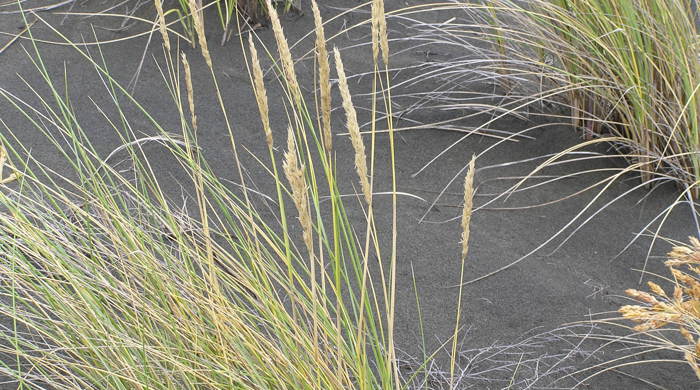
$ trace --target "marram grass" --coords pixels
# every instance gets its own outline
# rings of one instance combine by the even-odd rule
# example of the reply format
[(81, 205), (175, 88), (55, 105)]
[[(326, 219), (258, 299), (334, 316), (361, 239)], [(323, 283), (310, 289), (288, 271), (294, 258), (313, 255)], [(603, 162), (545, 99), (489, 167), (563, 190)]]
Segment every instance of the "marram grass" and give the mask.
[[(235, 130), (225, 113), (227, 104), (217, 88), (216, 93), (231, 143), (231, 156), (242, 187), (231, 189), (209, 167), (198, 144), (196, 88), (187, 56), (174, 52), (164, 27), (163, 75), (182, 128), (167, 131), (106, 71), (106, 67), (75, 47), (94, 66), (112, 92), (124, 97), (113, 101), (121, 121), (110, 123), (123, 141), (118, 151), (127, 155), (130, 168), (125, 172), (98, 155), (77, 119), (70, 102), (55, 86), (38, 50), (32, 58), (50, 95), (36, 95), (41, 105), (35, 108), (0, 88), (4, 106), (18, 109), (73, 170), (56, 184), (53, 170), (30, 158), (29, 152), (11, 138), (0, 139), (10, 150), (0, 149), (0, 169), (5, 168), (0, 195), (0, 275), (0, 314), (11, 320), (13, 326), (1, 330), (0, 352), (15, 359), (0, 369), (23, 389), (392, 389), (415, 386), (416, 375), (406, 377), (399, 372), (393, 330), (396, 287), (396, 180), (393, 176), (393, 229), (386, 238), (376, 227), (372, 210), (373, 184), (368, 178), (368, 158), (360, 135), (338, 50), (334, 54), (348, 126), (354, 135), (355, 156), (335, 156), (330, 140), (328, 90), (315, 117), (306, 106), (276, 11), (267, 1), (282, 64), (283, 87), (288, 91), (286, 105), (291, 118), (284, 139), (276, 139), (269, 120), (266, 90), (253, 40), (249, 40), (251, 82), (261, 114), (261, 129), (270, 154), (269, 172), (278, 192), (269, 202), (278, 215), (271, 222), (257, 208), (259, 194), (246, 186), (236, 149)], [(189, 214), (166, 195), (141, 147), (152, 141), (165, 147), (187, 175), (196, 211)], [(335, 161), (354, 158), (367, 214), (360, 227), (350, 221), (335, 175)], [(141, 110), (158, 134), (143, 138), (132, 132), (125, 106)], [(368, 263), (384, 256), (391, 268), (381, 269), (379, 281)], [(330, 58), (319, 58), (321, 81), (328, 82)], [(215, 65), (202, 43), (202, 52), (216, 86)], [(390, 253), (381, 254), (379, 240), (392, 240)], [(277, 167), (275, 144), (285, 156), (281, 169)], [(325, 44), (318, 14), (317, 43)], [(389, 42), (380, 42), (386, 66)], [(293, 236), (291, 226), (301, 226), (301, 236)], [(389, 84), (388, 71), (375, 78)], [(466, 191), (470, 195), (473, 176), (467, 177)], [(195, 17), (195, 31), (201, 35), (201, 21)], [(317, 150), (321, 161), (310, 158), (311, 150)], [(329, 195), (330, 202), (320, 202), (322, 192)], [(327, 57), (327, 50), (318, 48), (317, 55)], [(377, 103), (390, 105), (389, 95)], [(166, 23), (159, 6), (159, 24)], [(374, 11), (374, 18), (383, 18), (383, 11)]]
[[(490, 98), (500, 104), (492, 110), (500, 118), (504, 112), (520, 115), (542, 115), (556, 119), (570, 118), (572, 125), (583, 133), (586, 138), (610, 142), (630, 161), (630, 171), (636, 172), (646, 184), (674, 181), (682, 191), (695, 197), (700, 194), (700, 157), (697, 150), (700, 145), (700, 72), (697, 13), (692, 0), (489, 0), (485, 1), (425, 4), (408, 9), (405, 14), (439, 11), (455, 16), (444, 23), (425, 23), (416, 21), (420, 41), (427, 45), (440, 44), (455, 50), (463, 49), (463, 55), (454, 59), (436, 58), (427, 64), (428, 78), (445, 77), (442, 88), (433, 95), (438, 103), (425, 108), (448, 109), (469, 108), (469, 100), (464, 100), (462, 85), (485, 80), (499, 86)], [(560, 112), (547, 110), (552, 104), (566, 109)]]

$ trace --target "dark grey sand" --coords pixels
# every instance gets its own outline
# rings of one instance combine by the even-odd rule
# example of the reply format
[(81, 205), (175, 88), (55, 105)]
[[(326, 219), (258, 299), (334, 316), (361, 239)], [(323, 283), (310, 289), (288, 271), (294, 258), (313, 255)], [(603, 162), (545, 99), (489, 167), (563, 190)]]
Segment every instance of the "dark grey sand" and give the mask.
[[(643, 199), (646, 189), (632, 192), (595, 217), (556, 252), (552, 252), (567, 234), (562, 235), (515, 266), (464, 289), (463, 350), (515, 343), (532, 334), (550, 331), (564, 324), (588, 319), (589, 314), (613, 311), (626, 302), (621, 296), (624, 289), (637, 286), (651, 241), (644, 237), (613, 261), (614, 256), (650, 221), (678, 196), (673, 186), (664, 186)], [(407, 197), (400, 198), (397, 345), (407, 356), (422, 357), (422, 351), (412, 277), (418, 285), (427, 350), (432, 351), (452, 335), (456, 300), (459, 271), (459, 222), (437, 223), (460, 215), (461, 177), (420, 225), (417, 220), (427, 211), (427, 204)], [(544, 207), (513, 210), (480, 210), (473, 216), (470, 254), (466, 271), (468, 279), (476, 278), (522, 257), (550, 238), (586, 206), (596, 193), (590, 192)], [(459, 144), (414, 179), (412, 174), (462, 135), (453, 132), (428, 130), (402, 133), (398, 138), (397, 169), (400, 189), (431, 200), (467, 162), (471, 156), (494, 144), (492, 139), (474, 136)], [(53, 44), (38, 44), (47, 66), (60, 86), (65, 66), (72, 100), (82, 125), (103, 157), (118, 146), (120, 141), (93, 104), (114, 115), (110, 99), (94, 69), (71, 48)], [(255, 155), (266, 156), (264, 140), (239, 43), (235, 37), (223, 47), (218, 45), (221, 31), (212, 12), (208, 29), (212, 52), (238, 142)], [(208, 72), (194, 72), (201, 145), (205, 155), (221, 177), (235, 178), (226, 131), (212, 89)], [(640, 365), (605, 373), (579, 386), (584, 389), (642, 389), (654, 387), (629, 375), (637, 376), (668, 389), (694, 389), (700, 385), (685, 364)], [(503, 144), (478, 160), (479, 168), (558, 152), (581, 141), (579, 135), (566, 126), (553, 126), (529, 134), (537, 139)], [(134, 90), (135, 97), (166, 127), (179, 128), (174, 108), (152, 57), (162, 59), (159, 34), (155, 33)], [(0, 87), (37, 103), (19, 77), (46, 91), (23, 47), (31, 52), (31, 43), (21, 39), (0, 55)], [(5, 101), (0, 103), (0, 117), (35, 157), (63, 174), (70, 174), (64, 160)], [(142, 37), (100, 46), (113, 77), (127, 85), (135, 72), (149, 37)], [(504, 202), (495, 202), (492, 207), (512, 207), (536, 204), (563, 197), (604, 178), (604, 174), (576, 177), (514, 195)], [(535, 165), (531, 163), (477, 172), (477, 207), (490, 198), (482, 194), (502, 192), (513, 181), (488, 181), (493, 178), (527, 174)], [(71, 15), (59, 29), (75, 42), (94, 40), (90, 25), (116, 27), (122, 20), (107, 17), (85, 19)], [(659, 233), (681, 241), (696, 233), (688, 206), (679, 206)], [(169, 157), (156, 146), (149, 146), (149, 157), (171, 193), (178, 194), (178, 172), (170, 169)], [(335, 136), (340, 175), (348, 178), (346, 192), (352, 194), (354, 177), (351, 146), (344, 136)], [(279, 88), (268, 90), (272, 104), (271, 118), (278, 145), (284, 138), (287, 124)], [(344, 51), (344, 62), (350, 75), (369, 71), (368, 47)], [(283, 18), (290, 42), (295, 42), (313, 28), (309, 11), (305, 16)], [(272, 194), (273, 185), (253, 158), (244, 153), (243, 160), (260, 191)], [(624, 182), (613, 185), (591, 209), (595, 210), (639, 183), (631, 176)], [(583, 169), (623, 166), (624, 162), (612, 159), (549, 170), (550, 174), (564, 174)], [(656, 242), (647, 266), (649, 272), (664, 273), (661, 256), (669, 249), (668, 243)], [(324, 0), (321, 13), (327, 18), (360, 3), (350, 0)], [(331, 44), (343, 48), (366, 40), (367, 29), (340, 35)], [(560, 353), (566, 345), (561, 341), (519, 350), (536, 355)], [(420, 50), (409, 50), (393, 59), (394, 66), (412, 65), (426, 57)], [(343, 17), (326, 27), (329, 35), (366, 17), (360, 13)], [(137, 24), (123, 33), (95, 29), (100, 40), (118, 39), (148, 28)], [(0, 15), (0, 31), (15, 33), (22, 22), (18, 15)], [(297, 68), (303, 86), (312, 86), (313, 61), (300, 61)], [(377, 201), (378, 218), (388, 230), (390, 217), (389, 198)], [(516, 118), (497, 122), (499, 129), (517, 131), (533, 124)], [(92, 1), (75, 5), (74, 12), (92, 11), (108, 6), (112, 1)], [(386, 138), (378, 137), (377, 167), (388, 166)], [(389, 191), (388, 172), (379, 168), (375, 177), (376, 191)], [(152, 134), (154, 129), (138, 113), (130, 118), (135, 129)], [(60, 41), (41, 21), (32, 30), (36, 37)], [(582, 355), (561, 364), (580, 369), (596, 364), (595, 358), (581, 360)], [(371, 79), (364, 77), (350, 84), (358, 95), (369, 91)], [(184, 47), (194, 69), (206, 69), (197, 51)], [(620, 345), (606, 347), (596, 358), (619, 357)], [(473, 382), (473, 388), (505, 388), (509, 382)], [(434, 113), (417, 119), (427, 122), (450, 117), (451, 113)], [(298, 57), (307, 52), (313, 42), (307, 39), (293, 50)], [(344, 129), (342, 111), (334, 111), (334, 131)], [(58, 26), (64, 16), (42, 12), (48, 22)], [(260, 30), (260, 39), (274, 48), (271, 31)], [(421, 2), (387, 0), (388, 9)], [(152, 18), (154, 11), (145, 6), (137, 15)], [(498, 366), (497, 361), (482, 363), (481, 370)], [(652, 357), (682, 359), (674, 354), (661, 354)], [(358, 96), (355, 104), (367, 107), (367, 100)], [(267, 84), (273, 85), (276, 77), (270, 73)], [(410, 75), (408, 71), (397, 76), (397, 81)], [(596, 343), (579, 347), (590, 351)], [(0, 36), (0, 47), (10, 39)], [(91, 54), (98, 55), (97, 47), (90, 46)], [(462, 125), (479, 125), (477, 120)]]

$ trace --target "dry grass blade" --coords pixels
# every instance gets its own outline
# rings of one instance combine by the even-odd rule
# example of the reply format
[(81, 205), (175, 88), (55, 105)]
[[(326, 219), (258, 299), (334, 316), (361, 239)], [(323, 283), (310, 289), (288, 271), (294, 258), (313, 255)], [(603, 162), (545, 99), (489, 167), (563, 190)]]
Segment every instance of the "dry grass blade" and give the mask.
[(355, 108), (352, 102), (351, 94), (349, 88), (341, 57), (337, 48), (334, 48), (334, 53), (339, 87), (343, 103), (343, 107), (346, 115), (346, 124), (355, 153), (355, 166), (359, 179), (364, 198), (368, 205), (371, 205), (372, 197), (372, 192), (370, 183), (368, 177), (367, 161), (365, 147), (361, 136)]
[(2, 54), (9, 47), (15, 42), (34, 25), (38, 20), (39, 19), (36, 19), (23, 28), (20, 32), (13, 36), (6, 44), (1, 47), (0, 48), (0, 54)]

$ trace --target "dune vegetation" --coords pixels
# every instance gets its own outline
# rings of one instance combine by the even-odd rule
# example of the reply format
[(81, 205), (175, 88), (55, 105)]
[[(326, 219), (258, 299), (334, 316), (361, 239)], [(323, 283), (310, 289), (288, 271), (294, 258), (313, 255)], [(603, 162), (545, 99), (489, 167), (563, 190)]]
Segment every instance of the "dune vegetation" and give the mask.
[[(69, 98), (52, 76), (30, 31), (31, 59), (49, 95), (27, 83), (41, 107), (36, 107), (0, 87), (2, 105), (18, 111), (71, 168), (71, 175), (56, 177), (52, 167), (35, 160), (0, 119), (0, 203), (0, 311), (13, 325), (0, 331), (1, 372), (25, 389), (357, 389), (467, 388), (460, 366), (461, 318), (478, 158), (473, 157), (460, 173), (461, 197), (458, 294), (452, 334), (439, 351), (426, 351), (409, 372), (401, 369), (396, 343), (398, 199), (397, 173), (389, 22), (393, 17), (411, 21), (423, 12), (458, 11), (471, 22), (414, 23), (418, 45), (450, 45), (466, 50), (463, 62), (430, 61), (424, 79), (490, 81), (500, 89), (485, 98), (500, 102), (484, 112), (500, 116), (524, 114), (566, 120), (585, 137), (579, 148), (598, 143), (609, 144), (630, 163), (613, 175), (615, 179), (634, 172), (645, 186), (672, 181), (692, 206), (700, 193), (700, 128), (698, 27), (691, 0), (561, 0), (452, 2), (418, 5), (386, 13), (383, 0), (370, 1), (368, 45), (371, 49), (371, 134), (363, 133), (341, 52), (330, 45), (317, 4), (312, 0), (314, 88), (310, 95), (301, 87), (278, 12), (290, 10), (292, 1), (278, 7), (269, 0), (224, 0), (202, 5), (201, 0), (179, 0), (171, 9), (161, 0), (155, 0), (154, 30), (162, 37), (162, 57), (157, 60), (181, 128), (168, 130), (108, 71), (108, 59), (99, 59), (54, 29), (54, 33), (92, 65), (110, 93), (119, 121), (104, 118), (121, 140), (121, 146), (105, 158), (98, 153)], [(693, 238), (690, 246), (675, 246), (666, 263), (671, 276), (660, 285), (649, 281), (650, 294), (637, 288), (626, 291), (638, 304), (622, 306), (618, 317), (600, 322), (634, 332), (634, 338), (600, 336), (606, 342), (635, 342), (642, 351), (677, 351), (700, 380), (700, 242)], [(244, 172), (238, 135), (225, 101), (204, 30), (203, 7), (216, 6), (226, 41), (245, 25), (247, 34), (239, 34), (257, 107), (267, 155), (256, 157), (276, 189), (271, 197), (256, 190)], [(238, 181), (234, 186), (216, 174), (200, 149), (195, 71), (209, 74), (230, 149), (229, 159)], [(185, 173), (194, 211), (178, 207), (166, 194), (142, 147), (153, 142), (162, 146)], [(460, 109), (460, 84), (442, 83), (443, 88), (421, 96), (421, 109)], [(388, 221), (377, 221), (374, 177), (377, 170), (388, 171), (391, 205)], [(286, 101), (270, 103), (262, 56), (270, 56)], [(207, 68), (194, 69), (175, 32), (178, 23), (204, 59)], [(354, 165), (356, 197), (341, 193), (337, 164)], [(133, 129), (125, 106), (138, 109), (157, 133), (145, 138)], [(389, 164), (381, 167), (375, 162), (377, 127), (386, 128)], [(261, 20), (274, 32), (276, 50), (263, 47), (250, 29)], [(354, 155), (336, 154), (333, 133), (347, 132)], [(435, 356), (447, 350), (448, 366), (428, 383)], [(516, 388), (516, 374), (524, 362), (507, 362), (512, 378), (502, 388)], [(288, 123), (271, 123), (270, 110), (284, 108)], [(574, 150), (579, 146), (547, 158), (529, 177)], [(116, 153), (127, 154), (127, 169), (115, 167), (111, 160)], [(331, 118), (342, 114), (345, 129), (333, 129)], [(359, 207), (363, 217), (359, 222), (348, 214), (351, 207)]]
[[(262, 218), (254, 190), (248, 188), (238, 160), (237, 138), (228, 119), (226, 124), (231, 145), (230, 157), (239, 171), (240, 190), (232, 189), (214, 175), (198, 149), (198, 133), (191, 68), (186, 55), (175, 51), (164, 25), (165, 80), (182, 125), (179, 136), (166, 131), (144, 111), (161, 134), (139, 139), (127, 123), (112, 123), (133, 163), (128, 174), (115, 170), (105, 159), (98, 158), (71, 106), (53, 84), (38, 52), (32, 59), (53, 95), (44, 101), (45, 116), (4, 91), (1, 97), (27, 116), (74, 168), (75, 179), (64, 177), (66, 186), (39, 180), (51, 167), (11, 164), (3, 153), (4, 182), (21, 181), (19, 188), (0, 194), (5, 211), (0, 218), (1, 246), (7, 260), (2, 263), (2, 314), (13, 319), (14, 328), (5, 330), (2, 352), (16, 356), (16, 365), (4, 369), (18, 381), (20, 388), (111, 389), (255, 388), (394, 389), (415, 379), (400, 376), (395, 360), (394, 327), (396, 246), (383, 253), (378, 241), (396, 242), (396, 195), (394, 190), (394, 232), (388, 237), (379, 236), (373, 213), (372, 166), (363, 144), (340, 53), (326, 48), (322, 22), (314, 3), (319, 83), (330, 88), (331, 71), (337, 74), (344, 113), (355, 151), (354, 159), (366, 217), (361, 227), (349, 221), (334, 173), (336, 160), (329, 135), (330, 90), (321, 88), (318, 115), (301, 94), (288, 45), (274, 7), (267, 2), (289, 113), (286, 136), (276, 139), (271, 132), (266, 91), (255, 42), (248, 39), (250, 73), (269, 154), (268, 171), (277, 186), (276, 221)], [(164, 195), (148, 161), (141, 158), (141, 146), (149, 141), (163, 144), (189, 175), (197, 206), (196, 217), (178, 211)], [(377, 82), (388, 83), (381, 71), (389, 57), (382, 1), (373, 3), (373, 43)], [(87, 55), (113, 92), (131, 101), (113, 100), (120, 113), (122, 103), (139, 106), (102, 66)], [(216, 78), (199, 14), (194, 11), (192, 25), (215, 84)], [(465, 209), (463, 258), (466, 254), (470, 211)], [(284, 149), (283, 163), (277, 162), (275, 146)], [(379, 105), (389, 105), (388, 96), (376, 96)], [(27, 150), (10, 150), (9, 155), (26, 156)], [(370, 269), (378, 267), (381, 280), (374, 280)], [(468, 195), (473, 174), (467, 176), (465, 187)], [(330, 201), (321, 203), (321, 193), (329, 194)], [(225, 101), (219, 100), (225, 115)]]

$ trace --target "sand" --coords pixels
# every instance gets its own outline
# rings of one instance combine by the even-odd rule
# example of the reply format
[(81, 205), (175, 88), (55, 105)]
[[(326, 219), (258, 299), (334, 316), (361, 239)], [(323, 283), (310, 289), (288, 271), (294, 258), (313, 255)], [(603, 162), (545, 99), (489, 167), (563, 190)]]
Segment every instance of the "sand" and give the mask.
[[(666, 185), (649, 194), (647, 189), (634, 190), (600, 213), (555, 251), (570, 229), (513, 267), (464, 288), (463, 351), (499, 344), (514, 344), (532, 334), (551, 331), (569, 323), (588, 320), (590, 314), (613, 311), (627, 301), (621, 296), (624, 289), (637, 286), (652, 241), (644, 236), (616, 257), (638, 232), (677, 197), (676, 189)], [(436, 207), (428, 212), (428, 204), (409, 197), (400, 197), (398, 274), (397, 345), (407, 356), (422, 356), (413, 278), (418, 286), (427, 350), (438, 348), (453, 332), (457, 288), (460, 250), (458, 221), (441, 222), (460, 215), (460, 180), (456, 181)], [(473, 215), (471, 245), (466, 273), (468, 279), (479, 277), (521, 258), (543, 244), (581, 212), (596, 194), (596, 190), (543, 207), (500, 210), (481, 209)], [(413, 174), (462, 135), (454, 132), (429, 129), (402, 133), (398, 137), (397, 167), (399, 189), (432, 201), (436, 195), (468, 161), (473, 153), (478, 153), (496, 142), (490, 138), (473, 136), (455, 146), (415, 178)], [(54, 44), (37, 44), (48, 69), (61, 86), (65, 66), (69, 92), (82, 125), (100, 154), (106, 157), (120, 142), (95, 105), (114, 116), (112, 102), (95, 70), (72, 47)], [(213, 57), (239, 144), (255, 155), (266, 156), (265, 142), (237, 37), (220, 47), (221, 28), (213, 21), (207, 27)], [(230, 147), (207, 72), (195, 72), (201, 148), (217, 173), (226, 178), (236, 178), (229, 156)], [(599, 375), (580, 387), (587, 389), (642, 389), (654, 387), (628, 375), (638, 376), (669, 389), (694, 389), (699, 383), (684, 363), (631, 366)], [(581, 141), (579, 135), (568, 126), (551, 126), (531, 133), (534, 139), (502, 144), (477, 160), (480, 168), (558, 152)], [(133, 90), (135, 97), (166, 127), (178, 128), (177, 117), (153, 58), (163, 59), (158, 32), (153, 35)], [(46, 92), (25, 50), (34, 51), (29, 41), (19, 40), (0, 54), (0, 87), (36, 103), (22, 79)], [(71, 175), (63, 159), (14, 109), (1, 102), (0, 116), (17, 138), (38, 159), (66, 175)], [(114, 78), (127, 85), (135, 74), (150, 37), (144, 36), (98, 46)], [(501, 208), (533, 205), (564, 197), (605, 177), (602, 173), (575, 177), (520, 193), (489, 206)], [(39, 14), (74, 42), (95, 40), (91, 26), (116, 27), (122, 20), (105, 17), (86, 19), (72, 15), (60, 26), (63, 16), (46, 12)], [(487, 194), (501, 192), (514, 182), (490, 179), (526, 174), (537, 165), (529, 163), (477, 171), (477, 207), (491, 198)], [(663, 236), (680, 240), (697, 233), (688, 206), (678, 206), (660, 232)], [(170, 168), (168, 156), (156, 146), (149, 146), (149, 157), (162, 175), (165, 188), (177, 195), (182, 174)], [(347, 177), (347, 193), (354, 192), (351, 144), (343, 135), (334, 136), (341, 177)], [(273, 103), (271, 119), (276, 139), (283, 140), (287, 123), (279, 87), (268, 92)], [(313, 29), (311, 13), (301, 16), (291, 15), (284, 18), (284, 28), (293, 43)], [(368, 71), (368, 47), (344, 50), (345, 66), (350, 75)], [(590, 209), (594, 211), (637, 185), (637, 178), (628, 177), (610, 187)], [(625, 163), (617, 158), (576, 164), (547, 171), (551, 174), (566, 174), (582, 169), (620, 167)], [(249, 154), (242, 158), (260, 191), (273, 194), (273, 184)], [(520, 351), (537, 355), (561, 353), (568, 346), (552, 336), (542, 345), (524, 345)], [(661, 240), (652, 246), (646, 270), (663, 274), (662, 257), (670, 246)], [(360, 3), (350, 0), (325, 0), (321, 11), (326, 19)], [(344, 49), (366, 39), (366, 29), (339, 35), (331, 44)], [(119, 33), (95, 28), (99, 40), (117, 40), (147, 29), (141, 23)], [(393, 59), (395, 66), (413, 65), (426, 57), (423, 50), (407, 50)], [(329, 35), (364, 18), (367, 14), (357, 13), (341, 17), (326, 27)], [(355, 78), (351, 84), (358, 105), (367, 107), (369, 102), (358, 94), (369, 92), (370, 78)], [(305, 59), (296, 66), (303, 86), (312, 87), (313, 62)], [(22, 23), (17, 15), (0, 15), (0, 31), (17, 32)], [(505, 119), (496, 123), (501, 130), (519, 131), (533, 124), (521, 119)], [(387, 196), (377, 202), (377, 218), (388, 228), (391, 205)], [(40, 21), (32, 29), (36, 37), (57, 41), (62, 40)], [(561, 365), (581, 369), (597, 363), (594, 357), (584, 361), (579, 354)], [(379, 136), (377, 167), (388, 166), (386, 138)], [(196, 50), (183, 46), (194, 69), (205, 69), (204, 61)], [(154, 133), (144, 118), (136, 114), (131, 117), (134, 128), (146, 134)], [(87, 12), (107, 6), (104, 2), (76, 3), (73, 12)], [(387, 171), (379, 170), (375, 177), (378, 192), (389, 190)], [(293, 48), (295, 56), (306, 54), (313, 42), (308, 39)], [(334, 132), (343, 132), (343, 114), (334, 111)], [(602, 351), (598, 358), (617, 356), (622, 346), (616, 345)], [(474, 388), (503, 388), (508, 384), (475, 381)], [(428, 122), (454, 114), (431, 113), (414, 119)], [(420, 2), (386, 0), (389, 10)], [(264, 29), (257, 32), (266, 44), (273, 45), (272, 31)], [(153, 18), (153, 11), (144, 7), (136, 15)], [(496, 367), (495, 358), (473, 367)], [(397, 74), (397, 82), (412, 75), (408, 71)], [(99, 54), (97, 45), (87, 47), (92, 55)], [(677, 359), (681, 356), (669, 354), (653, 356)], [(479, 125), (479, 117), (463, 126)], [(0, 48), (10, 38), (0, 36)], [(276, 76), (268, 74), (268, 84), (273, 84)], [(589, 350), (596, 345), (584, 344), (580, 349)], [(339, 107), (340, 99), (334, 95), (334, 107)], [(602, 146), (592, 150), (604, 153), (608, 150)], [(397, 35), (402, 27), (394, 23)], [(427, 212), (424, 223), (417, 222)]]

